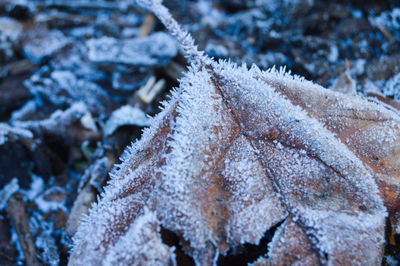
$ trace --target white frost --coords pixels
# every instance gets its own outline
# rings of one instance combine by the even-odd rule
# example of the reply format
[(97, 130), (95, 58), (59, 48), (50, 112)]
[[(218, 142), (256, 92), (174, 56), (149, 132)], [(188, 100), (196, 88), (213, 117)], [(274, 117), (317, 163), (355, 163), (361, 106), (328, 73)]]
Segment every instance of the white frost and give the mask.
[(32, 132), (28, 130), (23, 128), (15, 127), (9, 125), (5, 123), (0, 123), (0, 145), (4, 145), (9, 139), (30, 139), (34, 138)]
[(135, 66), (140, 66), (163, 65), (169, 62), (169, 60), (177, 55), (177, 46), (175, 40), (167, 34), (162, 32), (158, 32), (146, 37), (120, 40), (109, 37), (102, 37), (98, 39), (91, 39), (86, 42), (89, 50), (88, 57), (92, 62), (101, 63), (110, 63), (123, 64)]
[(13, 178), (1, 191), (0, 189), (0, 211), (4, 209), (7, 205), (7, 202), (10, 197), (19, 189), (18, 180), (17, 178)]
[(112, 135), (119, 127), (127, 125), (134, 125), (142, 127), (149, 126), (149, 119), (143, 111), (137, 107), (133, 107), (129, 105), (125, 105), (114, 111), (113, 112), (110, 117), (105, 124), (103, 128), (104, 134), (106, 136)]

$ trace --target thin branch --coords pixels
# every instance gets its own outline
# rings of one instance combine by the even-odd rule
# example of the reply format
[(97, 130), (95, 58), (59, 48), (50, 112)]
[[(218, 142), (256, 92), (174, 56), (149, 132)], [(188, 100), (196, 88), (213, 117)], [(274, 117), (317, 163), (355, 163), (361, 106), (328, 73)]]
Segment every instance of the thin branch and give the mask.
[(24, 202), (22, 198), (22, 195), (17, 193), (10, 197), (8, 201), (8, 206), (7, 208), (10, 219), (13, 224), (19, 240), (25, 259), (27, 265), (40, 265), (36, 257), (37, 253), (29, 224), (28, 218), (25, 207)]

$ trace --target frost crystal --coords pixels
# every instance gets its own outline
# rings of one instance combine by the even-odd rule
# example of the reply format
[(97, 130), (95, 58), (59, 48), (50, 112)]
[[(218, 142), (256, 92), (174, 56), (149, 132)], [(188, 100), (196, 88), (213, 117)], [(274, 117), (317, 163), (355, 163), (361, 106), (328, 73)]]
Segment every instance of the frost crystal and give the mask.
[(104, 265), (129, 265), (133, 264), (140, 265), (174, 265), (175, 258), (174, 249), (162, 243), (161, 236), (159, 232), (160, 226), (155, 213), (145, 210), (145, 213), (137, 218), (127, 231), (126, 235), (111, 247), (108, 255), (105, 260)]

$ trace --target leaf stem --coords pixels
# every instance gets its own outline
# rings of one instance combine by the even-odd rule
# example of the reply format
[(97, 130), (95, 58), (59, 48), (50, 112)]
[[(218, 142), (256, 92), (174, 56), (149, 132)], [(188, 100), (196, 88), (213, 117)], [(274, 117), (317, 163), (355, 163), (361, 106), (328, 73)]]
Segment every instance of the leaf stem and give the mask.
[(210, 60), (204, 53), (203, 51), (199, 51), (193, 40), (192, 36), (186, 31), (182, 29), (178, 22), (174, 19), (169, 10), (163, 5), (161, 0), (137, 0), (138, 4), (154, 13), (165, 26), (172, 35), (176, 38), (182, 49), (185, 53), (185, 57), (188, 58), (189, 62), (199, 67), (209, 65), (208, 61)]

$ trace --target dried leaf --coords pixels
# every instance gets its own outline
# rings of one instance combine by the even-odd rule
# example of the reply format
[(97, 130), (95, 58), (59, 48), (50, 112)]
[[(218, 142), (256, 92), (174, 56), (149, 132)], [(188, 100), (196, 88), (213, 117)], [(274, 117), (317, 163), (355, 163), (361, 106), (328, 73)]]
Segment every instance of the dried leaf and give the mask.
[(346, 58), (346, 64), (345, 69), (340, 75), (335, 82), (332, 87), (332, 90), (340, 92), (347, 94), (356, 94), (356, 84), (354, 80), (352, 78), (350, 74), (350, 64), (348, 60)]
[(129, 105), (124, 105), (118, 109), (113, 112), (110, 117), (107, 121), (104, 126), (104, 135), (107, 136), (112, 135), (119, 127), (128, 125), (147, 126), (149, 125), (147, 119), (146, 114), (140, 109), (136, 107), (133, 107)]
[(55, 71), (51, 72), (50, 77), (46, 77), (48, 69), (47, 67), (43, 67), (38, 74), (33, 75), (29, 80), (26, 80), (25, 84), (33, 95), (41, 96), (58, 106), (72, 105), (77, 102), (81, 101), (85, 103), (91, 112), (104, 112), (106, 108), (109, 95), (98, 85), (92, 82), (82, 79), (80, 79), (70, 71)]
[(177, 49), (174, 40), (168, 35), (162, 32), (158, 32), (146, 37), (122, 40), (118, 40), (110, 37), (103, 37), (99, 39), (91, 39), (86, 43), (89, 48), (89, 52), (88, 56), (91, 61), (98, 63), (120, 63), (133, 66), (148, 66), (162, 64), (160, 65), (167, 64), (177, 53)]
[[(257, 261), (275, 265), (299, 264), (354, 264), (377, 265), (381, 263), (385, 238), (385, 219), (388, 213), (393, 226), (399, 211), (398, 202), (399, 190), (400, 115), (397, 111), (367, 99), (330, 91), (303, 79), (275, 69), (262, 71), (255, 67), (237, 66), (228, 62), (215, 62), (198, 51), (190, 36), (184, 32), (159, 1), (141, 1), (143, 5), (147, 5), (177, 38), (191, 61), (192, 65), (163, 111), (151, 120), (151, 126), (144, 131), (142, 138), (126, 150), (122, 163), (113, 171), (112, 179), (98, 203), (94, 205), (75, 235), (74, 248), (69, 265), (153, 264), (154, 254), (158, 254), (164, 264), (175, 258), (161, 241), (157, 226), (153, 230), (141, 229), (150, 214), (157, 217), (149, 220), (177, 234), (186, 253), (192, 256), (197, 265), (214, 265), (220, 253), (224, 254), (228, 249), (244, 243), (258, 244), (265, 232), (283, 221), (274, 235), (265, 258)], [(146, 239), (150, 239), (154, 245), (144, 245)]]

